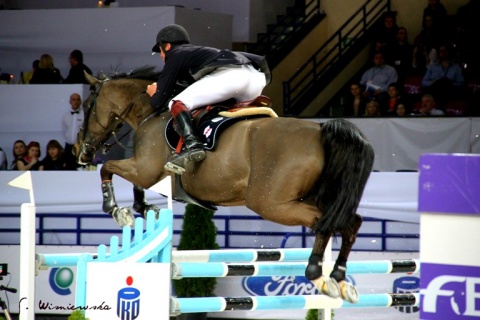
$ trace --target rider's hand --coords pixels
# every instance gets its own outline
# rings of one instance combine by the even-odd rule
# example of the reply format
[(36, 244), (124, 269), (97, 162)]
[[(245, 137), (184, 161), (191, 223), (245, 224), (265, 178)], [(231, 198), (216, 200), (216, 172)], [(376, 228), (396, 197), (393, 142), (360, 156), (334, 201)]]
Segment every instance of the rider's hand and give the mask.
[(157, 83), (155, 82), (156, 83), (152, 83), (152, 84), (147, 86), (147, 91), (146, 89), (147, 94), (151, 97), (152, 96), (156, 93), (157, 89)]

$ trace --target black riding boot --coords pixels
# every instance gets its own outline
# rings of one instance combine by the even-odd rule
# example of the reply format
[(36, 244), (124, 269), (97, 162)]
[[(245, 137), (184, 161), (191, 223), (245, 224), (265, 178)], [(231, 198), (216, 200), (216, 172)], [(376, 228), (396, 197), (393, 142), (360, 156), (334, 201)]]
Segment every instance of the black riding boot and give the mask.
[(177, 155), (165, 165), (165, 169), (181, 175), (185, 172), (186, 164), (190, 161), (198, 162), (203, 160), (206, 155), (203, 144), (196, 136), (193, 129), (192, 124), (192, 117), (190, 112), (187, 108), (188, 111), (183, 111), (177, 114), (175, 118), (179, 128), (179, 130), (183, 137), (184, 143), (181, 153)]

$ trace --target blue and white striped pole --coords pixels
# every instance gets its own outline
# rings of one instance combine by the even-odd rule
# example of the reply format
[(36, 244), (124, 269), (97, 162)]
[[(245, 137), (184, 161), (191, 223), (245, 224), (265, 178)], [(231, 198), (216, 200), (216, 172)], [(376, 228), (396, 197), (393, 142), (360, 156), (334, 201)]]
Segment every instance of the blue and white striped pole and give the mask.
[(172, 297), (170, 305), (171, 309), (171, 314), (204, 312), (219, 312), (241, 310), (277, 310), (300, 309), (348, 308), (377, 307), (412, 306), (418, 306), (419, 302), (419, 293), (413, 293), (397, 294), (391, 293), (384, 294), (370, 294), (360, 295), (358, 303), (354, 304), (344, 301), (340, 298), (335, 299), (324, 295), (273, 296), (225, 297), (189, 298), (178, 298)]
[[(275, 263), (230, 264), (221, 262), (215, 263), (196, 263), (182, 262), (182, 263), (172, 263), (172, 279), (204, 277), (219, 277), (242, 276), (304, 276), (307, 262)], [(347, 274), (378, 274), (401, 273), (418, 273), (420, 269), (420, 261), (411, 259), (409, 260), (389, 260), (367, 261), (351, 261), (347, 262)], [(333, 268), (333, 261), (329, 267)]]

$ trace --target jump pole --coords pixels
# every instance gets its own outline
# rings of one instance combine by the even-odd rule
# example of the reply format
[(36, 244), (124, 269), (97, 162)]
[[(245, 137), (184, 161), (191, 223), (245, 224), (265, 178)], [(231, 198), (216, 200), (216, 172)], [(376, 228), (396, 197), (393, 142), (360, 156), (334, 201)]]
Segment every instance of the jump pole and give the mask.
[(324, 295), (275, 296), (226, 297), (188, 298), (171, 298), (170, 307), (171, 309), (170, 314), (187, 313), (236, 311), (241, 310), (281, 310), (304, 309), (321, 309), (344, 308), (381, 307), (406, 306), (418, 306), (419, 302), (419, 293), (413, 293), (397, 294), (391, 293), (384, 294), (368, 294), (360, 295), (358, 303), (354, 304), (344, 301), (340, 298), (335, 299)]
[(20, 239), (20, 285), (19, 320), (35, 320), (35, 256), (36, 234), (36, 216), (35, 203), (33, 191), (31, 173), (28, 171), (8, 183), (10, 186), (19, 188), (29, 190), (30, 203), (23, 203), (21, 206), (20, 228), (21, 226)]
[(421, 307), (420, 312), (420, 319), (425, 320), (476, 319), (480, 318), (480, 164), (480, 156), (471, 154), (430, 154), (421, 157), (419, 163), (420, 174), (419, 183), (419, 209), (421, 213), (420, 228), (420, 258), (422, 262), (420, 281)]

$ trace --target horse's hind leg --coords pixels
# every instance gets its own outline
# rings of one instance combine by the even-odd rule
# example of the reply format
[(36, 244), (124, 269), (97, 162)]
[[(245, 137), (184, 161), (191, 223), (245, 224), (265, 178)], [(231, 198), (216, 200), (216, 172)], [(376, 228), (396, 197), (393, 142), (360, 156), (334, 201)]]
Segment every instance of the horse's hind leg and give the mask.
[(329, 233), (324, 233), (326, 234), (317, 233), (311, 255), (309, 258), (308, 264), (305, 273), (306, 278), (313, 282), (318, 290), (323, 293), (331, 297), (336, 298), (340, 296), (340, 289), (339, 285), (334, 278), (330, 277), (323, 277), (323, 265), (325, 249), (333, 232)]
[(159, 213), (160, 209), (155, 205), (150, 205), (146, 200), (145, 196), (145, 192), (143, 188), (137, 185), (134, 185), (133, 190), (134, 198), (133, 209), (137, 212), (141, 214), (145, 218), (146, 218), (147, 212), (151, 210), (153, 210), (156, 214), (157, 220)]
[(362, 223), (362, 218), (360, 215), (356, 214), (351, 226), (347, 227), (340, 231), (342, 238), (342, 243), (339, 254), (335, 263), (333, 270), (330, 275), (330, 277), (336, 280), (340, 286), (342, 299), (343, 299), (352, 303), (356, 303), (358, 300), (358, 293), (355, 287), (350, 283), (345, 281), (346, 278), (347, 262), (349, 254), (355, 242), (357, 235)]

